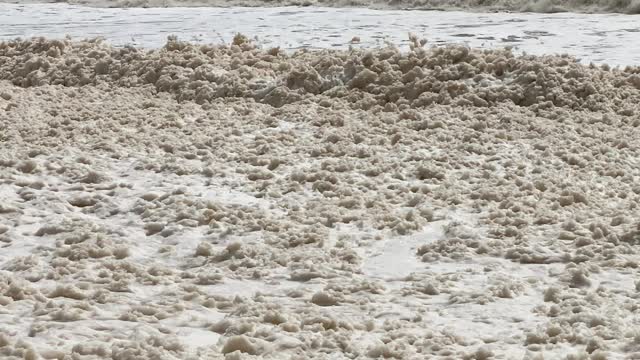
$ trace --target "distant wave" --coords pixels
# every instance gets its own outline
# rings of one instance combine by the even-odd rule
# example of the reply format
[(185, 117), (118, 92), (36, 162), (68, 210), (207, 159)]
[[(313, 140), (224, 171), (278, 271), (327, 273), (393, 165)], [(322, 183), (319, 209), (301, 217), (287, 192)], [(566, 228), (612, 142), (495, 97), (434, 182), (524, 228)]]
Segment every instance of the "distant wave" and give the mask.
[[(57, 2), (66, 2), (71, 4), (101, 7), (172, 7), (219, 6), (223, 7), (238, 6), (315, 6), (338, 7), (363, 7), (377, 9), (447, 10), (457, 10), (487, 12), (498, 11), (548, 13), (567, 12), (596, 13), (615, 13), (640, 14), (640, 0), (51, 0)], [(51, 2), (46, 0), (8, 0), (12, 2)]]

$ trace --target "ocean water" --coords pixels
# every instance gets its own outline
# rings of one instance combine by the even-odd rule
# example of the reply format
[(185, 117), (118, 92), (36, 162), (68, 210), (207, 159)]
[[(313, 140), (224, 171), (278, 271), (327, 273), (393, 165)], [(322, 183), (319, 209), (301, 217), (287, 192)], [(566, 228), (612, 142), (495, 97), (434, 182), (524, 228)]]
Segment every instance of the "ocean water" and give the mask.
[[(228, 42), (239, 32), (256, 38), (263, 47), (280, 47), (287, 50), (328, 48), (343, 49), (353, 46), (383, 46), (388, 42), (408, 47), (408, 34), (412, 33), (428, 40), (429, 44), (462, 43), (474, 47), (513, 47), (516, 51), (534, 54), (551, 54), (566, 53), (577, 57), (583, 62), (606, 63), (613, 65), (640, 65), (640, 20), (637, 15), (560, 13), (556, 14), (526, 13), (488, 13), (425, 11), (379, 10), (344, 8), (291, 7), (269, 8), (92, 8), (59, 4), (0, 4), (0, 39), (11, 39), (19, 37), (43, 36), (55, 38), (70, 36), (75, 39), (103, 37), (115, 45), (122, 46), (127, 44), (150, 48), (163, 46), (168, 35), (177, 35), (180, 39), (201, 43), (215, 43)], [(356, 44), (352, 42), (354, 37), (360, 38)]]

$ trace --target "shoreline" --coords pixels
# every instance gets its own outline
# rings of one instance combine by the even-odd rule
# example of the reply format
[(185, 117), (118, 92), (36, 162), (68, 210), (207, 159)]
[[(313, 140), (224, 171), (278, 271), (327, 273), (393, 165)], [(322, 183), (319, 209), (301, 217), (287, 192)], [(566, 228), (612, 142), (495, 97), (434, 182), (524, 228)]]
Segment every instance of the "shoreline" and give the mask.
[[(637, 24), (633, 15), (525, 14), (471, 14), (463, 12), (411, 12), (333, 9), (329, 8), (224, 8), (100, 9), (88, 10), (82, 7), (65, 5), (27, 5), (23, 6), (2, 4), (0, 17), (2, 38), (8, 39), (23, 38), (41, 34), (60, 39), (68, 35), (77, 40), (102, 36), (116, 45), (158, 48), (163, 46), (168, 34), (180, 34), (181, 38), (202, 44), (227, 42), (238, 32), (246, 32), (258, 36), (257, 43), (266, 48), (278, 45), (287, 52), (305, 49), (339, 49), (380, 47), (389, 42), (398, 44), (402, 50), (408, 49), (407, 31), (429, 39), (430, 44), (458, 43), (477, 48), (513, 47), (518, 52), (538, 55), (567, 53), (578, 58), (583, 62), (616, 66), (632, 65), (640, 61), (640, 47), (637, 41)], [(88, 21), (96, 21), (96, 25), (87, 30), (84, 24)], [(62, 15), (67, 21), (59, 26), (57, 21)], [(286, 26), (296, 30), (290, 32), (281, 30)], [(387, 22), (389, 26), (382, 28), (376, 24)], [(317, 33), (316, 29), (323, 29), (323, 33)]]

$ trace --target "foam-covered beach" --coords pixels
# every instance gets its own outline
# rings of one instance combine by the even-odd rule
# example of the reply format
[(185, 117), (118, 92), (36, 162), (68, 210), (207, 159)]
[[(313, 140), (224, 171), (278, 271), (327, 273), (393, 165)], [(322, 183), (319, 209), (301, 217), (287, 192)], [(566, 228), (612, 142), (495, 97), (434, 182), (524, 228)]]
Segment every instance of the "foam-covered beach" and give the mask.
[(0, 42), (0, 356), (4, 359), (380, 359), (630, 359), (640, 356), (640, 333), (637, 329), (640, 225), (638, 221), (640, 158), (640, 69), (584, 65), (567, 56), (520, 56), (506, 50), (481, 50), (458, 46), (432, 47), (414, 36), (409, 53), (394, 48), (286, 52), (259, 48), (241, 34), (229, 45), (197, 45), (171, 38), (161, 50), (110, 46), (107, 42), (35, 39)]

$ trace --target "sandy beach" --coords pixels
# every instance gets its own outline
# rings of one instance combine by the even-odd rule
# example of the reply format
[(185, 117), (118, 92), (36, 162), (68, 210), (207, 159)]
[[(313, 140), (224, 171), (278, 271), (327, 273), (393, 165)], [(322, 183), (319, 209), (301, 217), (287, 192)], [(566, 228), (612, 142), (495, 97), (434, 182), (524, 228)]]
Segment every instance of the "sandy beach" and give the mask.
[(171, 38), (161, 50), (109, 46), (108, 42), (35, 39), (0, 42), (0, 358), (5, 359), (427, 359), (634, 359), (640, 357), (640, 333), (638, 329), (640, 205), (640, 69), (582, 65), (569, 56), (521, 56), (506, 50), (481, 50), (458, 46), (433, 47), (413, 36), (411, 52), (394, 48), (286, 52), (259, 48), (240, 34), (229, 45), (197, 45)]

